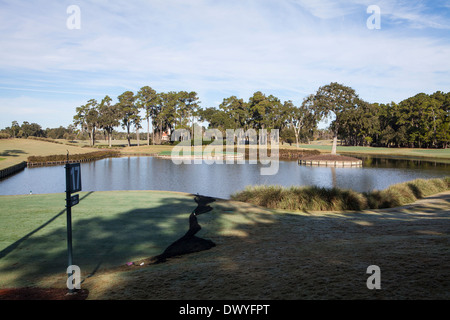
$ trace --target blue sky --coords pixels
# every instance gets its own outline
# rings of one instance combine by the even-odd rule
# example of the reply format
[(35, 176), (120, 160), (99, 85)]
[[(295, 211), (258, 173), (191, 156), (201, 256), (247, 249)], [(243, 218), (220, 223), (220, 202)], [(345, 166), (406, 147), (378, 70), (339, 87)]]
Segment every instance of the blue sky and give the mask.
[[(256, 91), (275, 95), (283, 101), (290, 100), (299, 105), (306, 96), (313, 93), (322, 85), (337, 82), (353, 87), (360, 97), (370, 102), (397, 102), (421, 92), (450, 91), (450, 1), (351, 0), (347, 1), (313, 0), (140, 0), (42, 1), (0, 0), (0, 129), (9, 126), (13, 120), (39, 123), (43, 128), (71, 125), (75, 109), (93, 98), (100, 101), (107, 94), (116, 101), (117, 96), (128, 90), (135, 92), (143, 86), (149, 85), (159, 92), (186, 90), (198, 92), (202, 107), (217, 107), (224, 98), (235, 95), (246, 100)], [(80, 7), (80, 29), (67, 29), (67, 9), (71, 4)], [(366, 23), (371, 14), (366, 12), (369, 5), (376, 5), (380, 8), (381, 29), (368, 29)]]

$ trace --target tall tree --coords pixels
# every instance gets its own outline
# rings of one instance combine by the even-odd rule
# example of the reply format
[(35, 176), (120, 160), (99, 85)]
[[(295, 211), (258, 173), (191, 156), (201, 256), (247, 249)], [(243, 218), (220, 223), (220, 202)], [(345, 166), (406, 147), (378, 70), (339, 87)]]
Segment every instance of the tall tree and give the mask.
[(188, 128), (192, 129), (194, 121), (194, 117), (197, 113), (199, 105), (199, 99), (196, 92), (191, 92), (181, 91), (177, 93), (178, 100), (177, 107), (177, 113), (176, 117), (178, 118), (178, 128)]
[(136, 99), (134, 93), (130, 91), (126, 91), (118, 97), (118, 101), (117, 106), (119, 114), (120, 114), (122, 127), (127, 130), (127, 138), (128, 146), (131, 146), (131, 139), (130, 134), (131, 126), (136, 119), (139, 115), (139, 110), (135, 103)]
[(119, 116), (120, 116), (116, 105), (112, 104), (112, 100), (109, 96), (105, 96), (105, 97), (101, 102), (98, 108), (99, 112), (99, 118), (100, 116), (99, 122), (100, 128), (104, 130), (107, 134), (109, 145), (110, 148), (112, 145), (112, 135), (114, 128), (120, 125), (120, 120)]
[(40, 137), (44, 137), (45, 133), (40, 125), (36, 123), (29, 123), (28, 121), (24, 121), (21, 126), (21, 130), (20, 130), (18, 135), (26, 138), (30, 136)]
[(356, 94), (354, 89), (335, 82), (333, 82), (328, 85), (320, 87), (314, 96), (314, 107), (317, 113), (323, 118), (327, 118), (334, 115), (335, 118), (333, 124), (333, 145), (331, 154), (336, 155), (338, 134), (341, 124), (341, 115), (345, 110), (354, 108), (358, 101), (358, 95)]
[(94, 99), (90, 99), (87, 104), (76, 108), (76, 115), (73, 117), (75, 126), (81, 126), (82, 132), (88, 132), (90, 140), (90, 145), (93, 146), (95, 145), (95, 134), (96, 130), (99, 126), (99, 114), (97, 109), (98, 105), (97, 101)]
[[(138, 107), (145, 110), (145, 117), (147, 121), (147, 144), (150, 145), (150, 119), (154, 117), (156, 114), (157, 99), (158, 99), (156, 91), (149, 86), (145, 86), (140, 89), (137, 94), (137, 101)], [(154, 141), (154, 136), (152, 140)]]
[(317, 118), (312, 108), (313, 98), (312, 94), (306, 98), (305, 98), (300, 107), (296, 107), (291, 101), (286, 101), (284, 104), (285, 108), (287, 111), (287, 118), (290, 126), (294, 131), (296, 141), (297, 149), (299, 146), (300, 138), (302, 137), (309, 141), (309, 139), (313, 137), (315, 129), (317, 125)]
[(232, 129), (235, 125), (235, 121), (226, 111), (214, 108), (215, 107), (210, 107), (199, 111), (199, 117), (200, 121), (205, 121), (209, 123), (209, 128), (214, 129), (219, 129), (223, 134), (228, 129)]
[(17, 121), (12, 121), (12, 124), (10, 129), (11, 133), (11, 135), (14, 137), (12, 138), (16, 138), (16, 137), (20, 130), (20, 127)]
[(278, 111), (282, 108), (282, 104), (279, 99), (272, 95), (266, 96), (262, 92), (258, 91), (253, 94), (248, 103), (249, 119), (250, 125), (255, 129), (270, 129), (275, 127), (275, 121), (278, 116)]
[(248, 120), (249, 115), (248, 104), (243, 101), (243, 99), (239, 99), (235, 96), (228, 97), (230, 98), (225, 98), (218, 107), (230, 116), (234, 123), (231, 129), (239, 129), (241, 128), (245, 130), (247, 129), (249, 118)]

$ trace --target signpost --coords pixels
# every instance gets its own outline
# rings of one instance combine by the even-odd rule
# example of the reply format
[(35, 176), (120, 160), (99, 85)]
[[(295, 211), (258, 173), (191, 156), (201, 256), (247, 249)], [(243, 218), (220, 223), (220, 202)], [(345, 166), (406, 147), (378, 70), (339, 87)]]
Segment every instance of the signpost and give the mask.
[[(72, 195), (72, 193), (80, 192), (82, 190), (81, 185), (81, 170), (80, 163), (70, 164), (68, 162), (69, 155), (67, 155), (67, 162), (65, 167), (66, 177), (66, 202), (67, 224), (67, 234), (68, 256), (68, 265), (70, 268), (73, 264), (72, 245), (72, 241), (71, 208), (79, 203), (79, 195)], [(69, 293), (73, 293), (73, 288), (69, 286)], [(72, 279), (72, 274), (68, 274), (69, 279)]]

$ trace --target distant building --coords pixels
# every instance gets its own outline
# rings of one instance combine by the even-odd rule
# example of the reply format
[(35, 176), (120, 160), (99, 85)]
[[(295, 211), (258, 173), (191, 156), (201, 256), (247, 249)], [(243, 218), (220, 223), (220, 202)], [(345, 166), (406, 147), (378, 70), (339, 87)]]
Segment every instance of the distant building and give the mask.
[(167, 132), (163, 132), (162, 135), (161, 140), (164, 141), (170, 141), (170, 137), (168, 133)]

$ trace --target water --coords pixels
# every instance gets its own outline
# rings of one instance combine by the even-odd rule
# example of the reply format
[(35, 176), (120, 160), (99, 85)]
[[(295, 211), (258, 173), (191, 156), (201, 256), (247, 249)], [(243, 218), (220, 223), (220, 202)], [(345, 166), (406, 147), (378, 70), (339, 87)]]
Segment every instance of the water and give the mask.
[[(150, 157), (130, 157), (105, 159), (94, 162), (81, 164), (82, 182), (83, 191), (138, 190), (158, 190), (177, 191), (205, 195), (227, 199), (232, 194), (243, 189), (248, 185), (273, 185), (292, 186), (315, 185), (323, 187), (337, 187), (362, 192), (386, 188), (390, 185), (419, 178), (432, 178), (450, 176), (450, 164), (431, 161), (377, 157), (363, 157), (364, 163), (363, 168), (337, 168), (300, 166), (294, 161), (280, 161), (278, 174), (271, 176), (264, 176), (260, 175), (261, 164), (253, 165), (248, 164), (240, 165), (236, 164), (232, 165), (220, 164), (175, 165), (169, 160)], [(65, 192), (65, 171), (63, 165), (53, 167), (27, 168), (21, 172), (0, 182), (0, 195), (60, 193)]]

